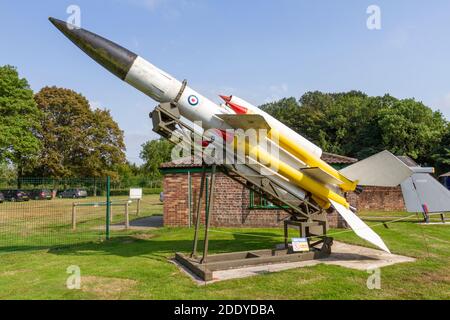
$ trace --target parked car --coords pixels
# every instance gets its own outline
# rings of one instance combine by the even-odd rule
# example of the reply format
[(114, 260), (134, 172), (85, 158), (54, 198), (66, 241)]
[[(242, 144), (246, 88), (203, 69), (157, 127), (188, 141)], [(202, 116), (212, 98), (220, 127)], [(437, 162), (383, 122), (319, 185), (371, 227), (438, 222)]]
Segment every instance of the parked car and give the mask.
[(50, 190), (46, 189), (35, 189), (29, 192), (29, 196), (31, 199), (38, 200), (51, 200), (52, 198), (52, 193)]
[(77, 189), (68, 189), (61, 192), (60, 192), (58, 196), (61, 198), (86, 198), (87, 196), (87, 191), (83, 189), (75, 188)]
[(24, 192), (25, 191), (14, 189), (16, 190), (7, 190), (3, 191), (3, 194), (6, 201), (16, 202), (17, 201), (29, 201), (29, 197), (28, 193)]
[(0, 203), (3, 203), (5, 199), (3, 194), (4, 193), (0, 192)]

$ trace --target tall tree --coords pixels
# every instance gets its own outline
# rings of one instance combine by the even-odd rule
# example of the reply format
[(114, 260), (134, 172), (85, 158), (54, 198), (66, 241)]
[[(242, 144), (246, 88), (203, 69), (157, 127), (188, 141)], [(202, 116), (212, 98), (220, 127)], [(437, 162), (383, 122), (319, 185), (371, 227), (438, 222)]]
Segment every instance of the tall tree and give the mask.
[(42, 122), (42, 128), (38, 134), (43, 143), (39, 166), (32, 173), (57, 178), (68, 177), (97, 177), (111, 175), (115, 177), (117, 170), (116, 166), (124, 163), (125, 159), (124, 150), (123, 133), (115, 122), (107, 110), (92, 110), (87, 99), (80, 94), (68, 89), (53, 87), (45, 87), (35, 95), (35, 100), (43, 113)]
[(36, 133), (39, 129), (40, 112), (33, 98), (33, 92), (30, 88), (26, 79), (20, 78), (17, 71), (14, 67), (8, 65), (0, 67), (0, 162), (4, 162), (15, 163), (19, 178), (23, 171), (29, 169), (33, 166), (41, 146), (39, 139), (36, 137)]
[(139, 157), (145, 161), (142, 167), (144, 171), (149, 177), (154, 178), (159, 178), (160, 176), (159, 167), (161, 163), (166, 162), (171, 160), (171, 152), (173, 145), (169, 141), (162, 139), (157, 140), (152, 140), (147, 142), (142, 145), (142, 150)]
[(450, 126), (447, 126), (446, 131), (444, 134), (440, 143), (436, 144), (434, 149), (432, 153), (432, 159), (437, 170), (439, 174), (445, 173), (450, 171)]
[(418, 102), (413, 99), (407, 99), (398, 101), (391, 106), (385, 107), (381, 109), (378, 115), (378, 122), (381, 133), (383, 145), (395, 154), (400, 154), (407, 155), (417, 160), (422, 163), (428, 163), (431, 159), (431, 154), (434, 148), (441, 140), (446, 128), (446, 122), (442, 115), (439, 111), (433, 111), (422, 103)]
[(123, 132), (119, 127), (110, 114), (109, 110), (103, 110), (97, 109), (92, 112), (91, 118), (92, 124), (88, 131), (88, 139), (86, 142), (89, 152), (83, 159), (82, 165), (80, 166), (86, 175), (93, 177), (111, 176), (114, 180), (118, 178), (119, 167), (124, 164), (126, 160), (124, 152), (125, 148)]
[(422, 103), (411, 99), (400, 100), (388, 95), (380, 97), (370, 97), (360, 91), (353, 91), (342, 93), (324, 93), (316, 91), (306, 93), (300, 98), (299, 103), (295, 103), (292, 98), (282, 100), (261, 106), (263, 109), (321, 147), (326, 151), (355, 157), (361, 159), (385, 149), (399, 155), (407, 155), (417, 160), (421, 163), (433, 164), (433, 146), (438, 145), (443, 135), (447, 124), (441, 113), (433, 111)]

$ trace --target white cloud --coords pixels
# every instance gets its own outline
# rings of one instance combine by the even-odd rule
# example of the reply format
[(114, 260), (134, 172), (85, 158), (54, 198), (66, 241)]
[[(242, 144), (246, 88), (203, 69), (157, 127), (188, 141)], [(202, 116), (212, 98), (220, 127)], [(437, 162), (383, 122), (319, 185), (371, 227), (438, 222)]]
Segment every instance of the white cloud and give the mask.
[(288, 93), (289, 89), (287, 84), (285, 83), (281, 83), (283, 84), (277, 84), (269, 86), (269, 91), (270, 95), (263, 101), (267, 103), (279, 100), (286, 97)]
[(443, 108), (447, 108), (450, 109), (450, 94), (449, 92), (446, 96), (441, 99), (441, 105)]
[(411, 39), (411, 34), (415, 31), (413, 28), (409, 27), (397, 27), (388, 34), (388, 40), (387, 40), (389, 45), (396, 49), (402, 49), (408, 45)]
[(138, 48), (140, 47), (140, 43), (139, 39), (135, 36), (133, 36), (132, 39), (132, 43), (134, 48)]
[(89, 101), (89, 102), (91, 109), (95, 110), (96, 109), (101, 109), (102, 107), (102, 103), (99, 101)]
[(141, 164), (144, 162), (140, 159), (139, 155), (142, 148), (141, 145), (146, 142), (153, 139), (158, 139), (157, 135), (151, 132), (147, 134), (139, 133), (129, 133), (125, 132), (124, 141), (127, 149), (126, 154), (129, 161), (137, 164)]
[(154, 11), (161, 3), (165, 1), (166, 0), (124, 0), (127, 2), (133, 5), (135, 5), (143, 7), (151, 11)]
[(436, 105), (439, 110), (449, 119), (450, 119), (450, 93), (447, 94), (436, 101)]
[(175, 20), (179, 18), (184, 10), (188, 7), (193, 7), (197, 8), (201, 6), (199, 2), (187, 0), (115, 0), (127, 4), (142, 8), (152, 13), (156, 12), (161, 15), (164, 19), (171, 20)]

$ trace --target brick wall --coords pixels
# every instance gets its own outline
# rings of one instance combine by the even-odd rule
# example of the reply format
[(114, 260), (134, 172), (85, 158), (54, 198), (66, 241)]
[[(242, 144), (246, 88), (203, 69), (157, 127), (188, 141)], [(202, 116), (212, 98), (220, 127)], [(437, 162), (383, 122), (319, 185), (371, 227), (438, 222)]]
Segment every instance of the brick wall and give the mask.
[(402, 194), (401, 187), (400, 186), (396, 187), (365, 187), (362, 193), (358, 195), (354, 193), (349, 193), (347, 197), (350, 204), (355, 207), (359, 210), (378, 211), (398, 211), (405, 210), (405, 206)]
[[(240, 184), (222, 173), (218, 172), (216, 176), (214, 203), (211, 209), (211, 226), (220, 227), (279, 227), (283, 225), (282, 221), (289, 216), (284, 210), (262, 209), (249, 209), (250, 203), (250, 191)], [(164, 176), (163, 186), (164, 194), (164, 226), (189, 226), (188, 193), (188, 173), (166, 173)], [(196, 208), (195, 206), (198, 200), (201, 180), (201, 173), (191, 173), (192, 187), (192, 208), (193, 216), (195, 217)], [(328, 220), (331, 227), (343, 227), (344, 223), (341, 217), (335, 213), (331, 213)], [(201, 222), (204, 223), (204, 201), (202, 204), (202, 211)], [(191, 224), (196, 223), (193, 218)]]

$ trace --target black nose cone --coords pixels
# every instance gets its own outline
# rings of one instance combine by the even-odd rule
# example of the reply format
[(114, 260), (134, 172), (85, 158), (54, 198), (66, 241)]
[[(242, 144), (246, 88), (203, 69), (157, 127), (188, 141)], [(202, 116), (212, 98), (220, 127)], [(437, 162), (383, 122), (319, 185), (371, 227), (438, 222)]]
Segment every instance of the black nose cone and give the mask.
[(53, 18), (49, 18), (50, 22), (77, 46), (93, 59), (118, 77), (124, 80), (128, 72), (137, 56), (136, 54), (98, 35), (63, 21)]

